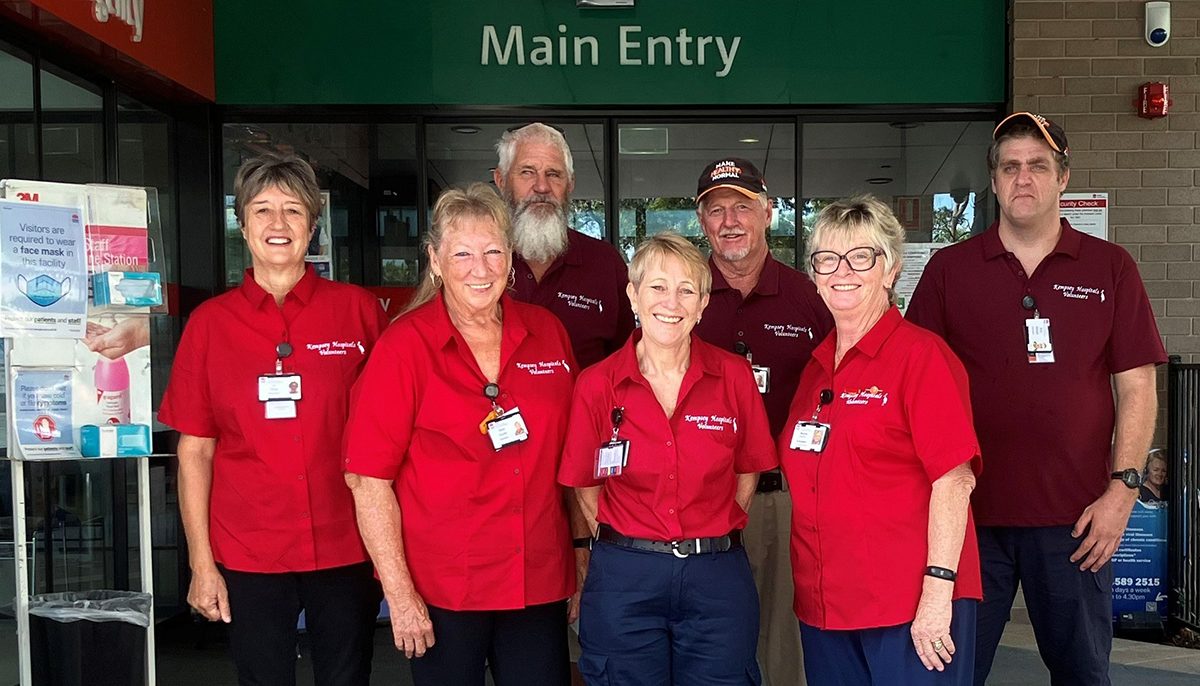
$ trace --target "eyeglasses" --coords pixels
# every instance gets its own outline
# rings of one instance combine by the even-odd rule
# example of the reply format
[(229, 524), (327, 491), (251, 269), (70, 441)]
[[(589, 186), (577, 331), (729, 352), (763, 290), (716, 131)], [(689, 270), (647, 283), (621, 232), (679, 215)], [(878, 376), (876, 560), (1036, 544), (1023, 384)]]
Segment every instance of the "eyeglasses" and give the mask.
[(841, 261), (845, 260), (852, 270), (858, 272), (870, 271), (875, 265), (879, 256), (883, 254), (882, 250), (867, 246), (854, 248), (843, 255), (833, 251), (815, 251), (810, 256), (810, 264), (815, 274), (826, 275), (835, 273), (839, 268)]

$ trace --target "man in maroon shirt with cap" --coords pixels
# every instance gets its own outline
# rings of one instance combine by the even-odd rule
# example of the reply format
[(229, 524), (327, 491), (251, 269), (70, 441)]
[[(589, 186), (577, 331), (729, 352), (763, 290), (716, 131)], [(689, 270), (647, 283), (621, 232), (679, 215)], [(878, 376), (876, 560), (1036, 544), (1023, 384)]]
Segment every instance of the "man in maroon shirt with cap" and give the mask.
[(928, 264), (907, 311), (907, 318), (943, 336), (968, 370), (976, 428), (986, 466), (973, 493), (985, 597), (979, 609), (974, 683), (984, 685), (1019, 583), (1023, 591), (1040, 652), (1055, 684), (1107, 685), (1111, 643), (1111, 557), (1119, 545), (1138, 490), (1140, 473), (1152, 438), (1156, 413), (1155, 366), (1167, 360), (1137, 266), (1123, 247), (1077, 232), (1059, 213), (1059, 197), (1069, 181), (1067, 138), (1060, 127), (1039, 115), (1019, 111), (997, 125), (988, 158), (992, 187), (1000, 207), (1000, 220), (981, 235), (937, 252)]
[[(813, 350), (832, 328), (832, 318), (809, 277), (773, 259), (765, 239), (774, 214), (763, 175), (753, 163), (739, 158), (721, 158), (708, 165), (699, 176), (697, 191), (697, 215), (712, 249), (709, 264), (713, 279), (710, 302), (694, 331), (705, 341), (748, 358), (764, 401), (773, 438), (782, 430), (800, 376)], [(766, 686), (803, 684), (803, 665), (798, 624), (793, 611), (793, 588), (789, 548), (791, 501), (779, 470), (762, 473), (743, 536), (760, 598), (759, 662)]]

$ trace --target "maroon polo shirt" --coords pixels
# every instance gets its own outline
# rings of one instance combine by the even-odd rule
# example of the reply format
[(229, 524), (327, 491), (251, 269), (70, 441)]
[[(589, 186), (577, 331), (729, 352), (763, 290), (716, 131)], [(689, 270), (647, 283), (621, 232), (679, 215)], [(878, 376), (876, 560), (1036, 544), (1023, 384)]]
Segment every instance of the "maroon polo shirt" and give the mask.
[(634, 317), (625, 291), (628, 281), (627, 268), (619, 253), (611, 244), (598, 240), (574, 230), (568, 230), (568, 249), (553, 262), (539, 281), (535, 280), (527, 263), (517, 254), (512, 255), (515, 278), (513, 295), (516, 300), (543, 306), (556, 315), (567, 330), (576, 359), (583, 369), (592, 365), (620, 348), (634, 328)]
[(713, 280), (710, 301), (695, 329), (696, 334), (705, 341), (732, 353), (737, 342), (742, 341), (749, 347), (753, 364), (771, 367), (770, 389), (763, 396), (772, 435), (777, 436), (783, 428), (798, 380), (813, 351), (833, 327), (832, 318), (811, 280), (805, 275), (782, 264), (768, 254), (757, 284), (744, 299), (738, 289), (730, 286), (710, 257), (709, 264)]
[[(361, 288), (317, 277), (311, 264), (280, 307), (254, 280), (252, 270), (247, 270), (241, 286), (208, 300), (192, 313), (177, 350), (158, 419), (183, 434), (216, 439), (209, 510), (210, 543), (215, 561), (232, 570), (263, 573), (302, 572), (360, 563), (368, 558), (358, 533), (353, 500), (343, 478), (340, 452), (351, 388), (387, 321), (376, 297)], [(296, 418), (266, 420), (264, 404), (258, 400), (258, 376), (275, 372), (277, 343), (289, 341), (294, 352), (283, 360), (283, 371), (300, 375), (302, 398), (296, 402)]]
[[(636, 345), (642, 334), (638, 330), (620, 351), (581, 373), (574, 392), (568, 432), (558, 473), (558, 483), (573, 487), (603, 486), (599, 496), (597, 520), (628, 536), (664, 541), (719, 536), (744, 527), (748, 516), (735, 500), (738, 474), (757, 473), (778, 466), (762, 403), (749, 370), (743, 361), (692, 336), (689, 366), (680, 385), (675, 413), (668, 418), (638, 366)], [(620, 475), (599, 479), (595, 477), (595, 450), (612, 438), (612, 410), (617, 407), (625, 409), (617, 438), (630, 441), (628, 462)]]
[(344, 448), (346, 471), (392, 481), (399, 505), (406, 563), (419, 593), (431, 605), (450, 610), (505, 610), (558, 601), (574, 592), (575, 580), (563, 494), (555, 479), (563, 444), (576, 369), (564, 328), (544, 309), (504, 299), (497, 402), (504, 410), (519, 409), (528, 427), (528, 440), (496, 450), (479, 427), (492, 408), (483, 390), (488, 383), (465, 339), (453, 324), (440, 296), (396, 320), (382, 337), (354, 389)]
[[(1114, 414), (1111, 375), (1141, 366), (1167, 361), (1148, 298), (1134, 261), (1122, 247), (1078, 232), (1063, 219), (1061, 238), (1031, 276), (1025, 273), (1018, 259), (1004, 248), (995, 225), (981, 235), (938, 251), (928, 264), (907, 311), (908, 319), (943, 336), (968, 370), (976, 429), (987, 468), (980, 478), (973, 499), (977, 523), (988, 526), (1048, 526), (1072, 524), (1109, 485)], [(1032, 364), (1027, 361), (1024, 321), (1032, 315), (1020, 304), (1025, 295), (1032, 296), (1041, 315), (1049, 319), (1055, 363)]]
[[(781, 464), (793, 491), (791, 552), (796, 614), (803, 623), (823, 629), (844, 630), (899, 625), (913, 620), (920, 600), (928, 553), (932, 484), (957, 466), (967, 463), (978, 477), (982, 464), (971, 418), (966, 372), (942, 340), (904, 320), (894, 306), (845, 354), (835, 371), (836, 331), (819, 344), (801, 378), (785, 431), (776, 442)], [(976, 532), (968, 509), (953, 598), (981, 598), (982, 592)], [(818, 420), (830, 426), (826, 448), (819, 453), (791, 449), (792, 428), (800, 421), (811, 421), (816, 410)], [(832, 391), (832, 402), (819, 403), (825, 389)]]

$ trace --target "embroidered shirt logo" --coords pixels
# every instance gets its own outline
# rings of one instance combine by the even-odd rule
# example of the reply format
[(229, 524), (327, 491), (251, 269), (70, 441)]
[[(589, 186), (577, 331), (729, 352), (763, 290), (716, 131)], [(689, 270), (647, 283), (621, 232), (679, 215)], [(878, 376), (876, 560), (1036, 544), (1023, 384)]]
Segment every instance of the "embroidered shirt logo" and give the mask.
[(1073, 285), (1053, 284), (1053, 290), (1062, 294), (1065, 298), (1081, 300), (1090, 300), (1092, 296), (1097, 296), (1102, 303), (1106, 301), (1106, 294), (1104, 289), (1081, 285)]
[(526, 362), (516, 362), (515, 366), (520, 369), (527, 371), (531, 376), (536, 376), (552, 374), (556, 373), (560, 369), (564, 369), (568, 374), (570, 371), (569, 363), (565, 360), (552, 360), (550, 361)]
[(805, 335), (811, 341), (814, 337), (811, 327), (804, 327), (792, 324), (778, 324), (764, 323), (763, 328), (778, 337), (782, 337), (799, 338)]
[(879, 401), (880, 406), (886, 406), (889, 399), (888, 393), (873, 385), (869, 388), (853, 390), (846, 389), (841, 392), (840, 397), (844, 400), (846, 405), (868, 405), (873, 401)]
[(361, 340), (347, 341), (338, 341), (334, 341), (315, 343), (309, 343), (304, 346), (308, 351), (313, 351), (322, 356), (346, 356), (352, 351), (357, 350), (361, 355), (365, 355), (365, 348)]
[(684, 423), (694, 424), (697, 429), (708, 431), (724, 431), (728, 428), (737, 434), (737, 421), (735, 417), (731, 417), (716, 415), (698, 415), (686, 414), (684, 417)]
[(565, 293), (559, 290), (556, 296), (560, 299), (565, 300), (568, 307), (589, 311), (594, 307), (598, 312), (603, 313), (603, 304), (601, 300), (597, 298), (592, 298), (577, 294)]

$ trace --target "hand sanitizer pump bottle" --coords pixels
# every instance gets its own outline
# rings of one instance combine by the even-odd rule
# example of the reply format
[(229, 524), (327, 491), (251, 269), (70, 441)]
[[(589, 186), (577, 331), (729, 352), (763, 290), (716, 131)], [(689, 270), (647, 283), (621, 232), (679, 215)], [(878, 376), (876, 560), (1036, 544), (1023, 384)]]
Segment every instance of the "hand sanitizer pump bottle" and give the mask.
[(94, 379), (97, 396), (97, 401), (103, 422), (107, 424), (127, 424), (131, 421), (130, 398), (130, 382), (128, 366), (123, 358), (112, 360), (102, 356), (96, 362)]

